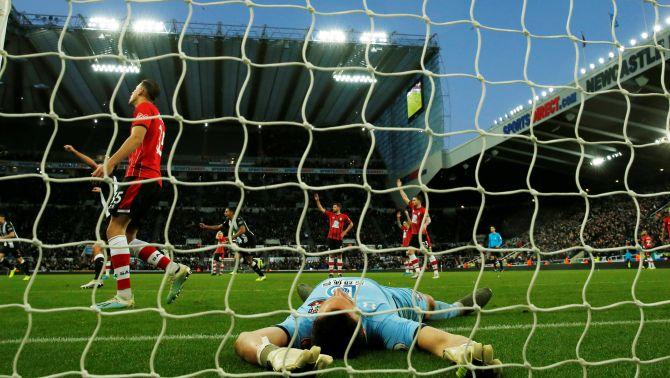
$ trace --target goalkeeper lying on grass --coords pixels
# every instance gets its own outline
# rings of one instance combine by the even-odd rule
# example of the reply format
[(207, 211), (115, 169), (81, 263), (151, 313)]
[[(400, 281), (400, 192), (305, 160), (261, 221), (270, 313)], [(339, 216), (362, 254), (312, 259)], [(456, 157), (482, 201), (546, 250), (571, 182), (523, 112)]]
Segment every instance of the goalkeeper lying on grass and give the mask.
[[(292, 314), (280, 324), (250, 332), (241, 333), (235, 343), (236, 353), (246, 361), (277, 371), (318, 370), (326, 368), (336, 358), (342, 358), (354, 333), (361, 315), (355, 311), (363, 312), (362, 325), (348, 354), (351, 359), (367, 348), (383, 348), (391, 350), (408, 349), (418, 332), (417, 347), (451, 363), (495, 366), (490, 368), (477, 371), (477, 376), (486, 375), (494, 376), (500, 373), (500, 360), (494, 359), (492, 347), (471, 341), (467, 337), (456, 335), (422, 324), (419, 315), (413, 309), (413, 296), (416, 305), (425, 311), (445, 311), (438, 313), (424, 314), (423, 321), (445, 319), (468, 314), (473, 311), (462, 307), (472, 307), (475, 302), (471, 294), (452, 304), (436, 301), (431, 296), (403, 288), (385, 287), (370, 279), (347, 277), (324, 280), (313, 289), (305, 285), (299, 285), (298, 292), (304, 303), (296, 312), (307, 315), (296, 320)], [(476, 292), (476, 303), (482, 307), (491, 299), (491, 289), (485, 288)], [(355, 310), (333, 315), (324, 314), (341, 310)], [(295, 331), (297, 335), (291, 348), (287, 347)], [(462, 367), (459, 376), (468, 371)]]

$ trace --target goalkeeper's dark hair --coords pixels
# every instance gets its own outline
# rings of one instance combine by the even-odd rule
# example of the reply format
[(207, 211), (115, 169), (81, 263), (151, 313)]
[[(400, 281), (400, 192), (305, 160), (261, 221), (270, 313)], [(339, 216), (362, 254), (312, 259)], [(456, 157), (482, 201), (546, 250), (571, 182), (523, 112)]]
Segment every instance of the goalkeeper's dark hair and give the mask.
[(153, 80), (147, 79), (141, 80), (141, 84), (145, 90), (148, 98), (152, 101), (156, 100), (160, 94), (160, 89), (158, 83)]
[[(348, 345), (356, 329), (358, 321), (353, 319), (350, 315), (343, 313), (338, 315), (320, 316), (314, 320), (312, 331), (312, 344), (321, 347), (321, 353), (330, 355), (334, 358), (343, 358)], [(358, 356), (366, 345), (366, 339), (360, 329), (348, 353), (348, 358), (354, 358)]]

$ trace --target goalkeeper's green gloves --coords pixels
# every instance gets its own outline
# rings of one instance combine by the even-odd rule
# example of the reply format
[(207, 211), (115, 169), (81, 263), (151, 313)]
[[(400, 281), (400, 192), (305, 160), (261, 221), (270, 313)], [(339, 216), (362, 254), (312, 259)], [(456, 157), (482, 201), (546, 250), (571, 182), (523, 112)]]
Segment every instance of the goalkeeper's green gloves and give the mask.
[(307, 350), (285, 347), (279, 347), (270, 343), (266, 337), (263, 337), (263, 343), (258, 347), (257, 356), (259, 365), (263, 366), (278, 372), (285, 370), (287, 371), (310, 370), (320, 370), (325, 368), (333, 362), (333, 358), (328, 355), (320, 353), (321, 349), (317, 346), (313, 346), (311, 349)]

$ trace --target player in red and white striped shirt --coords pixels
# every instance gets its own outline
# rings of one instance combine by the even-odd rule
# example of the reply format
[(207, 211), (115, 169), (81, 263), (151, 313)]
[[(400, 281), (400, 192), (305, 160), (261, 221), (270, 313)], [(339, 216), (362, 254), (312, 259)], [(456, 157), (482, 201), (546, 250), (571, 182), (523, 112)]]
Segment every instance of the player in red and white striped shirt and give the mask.
[[(354, 225), (350, 218), (345, 214), (341, 212), (342, 205), (339, 203), (334, 203), (332, 206), (332, 211), (329, 211), (324, 208), (320, 202), (319, 195), (315, 193), (314, 196), (318, 209), (328, 218), (329, 226), (329, 230), (327, 238), (327, 246), (329, 250), (333, 250), (342, 248), (343, 238), (350, 232)], [(329, 275), (332, 279), (334, 272), (334, 265), (336, 264), (339, 277), (342, 277), (343, 263), (344, 262), (342, 253), (338, 253), (329, 255), (328, 259)], [(336, 262), (338, 258), (340, 262)]]
[(654, 248), (653, 238), (643, 229), (640, 234), (640, 243), (642, 247), (648, 251), (643, 251), (642, 256), (644, 256), (642, 261), (644, 267), (644, 262), (646, 262), (649, 269), (656, 269), (653, 258), (651, 254), (650, 249)]
[(221, 230), (216, 233), (216, 238), (218, 246), (214, 252), (212, 260), (211, 275), (221, 275), (224, 267), (224, 263), (223, 259), (225, 258), (226, 250), (225, 246), (228, 242), (227, 238)]
[[(432, 252), (432, 243), (427, 231), (427, 228), (431, 221), (430, 217), (423, 205), (423, 201), (419, 196), (415, 196), (410, 200), (402, 188), (402, 182), (398, 178), (397, 183), (403, 201), (408, 205), (411, 212), (410, 226), (412, 235), (409, 247), (414, 249), (409, 252), (410, 261), (415, 270), (415, 274), (411, 278), (417, 278), (420, 272), (419, 261), (413, 250), (420, 250), (422, 243), (427, 252)], [(436, 257), (432, 253), (428, 253), (428, 258), (433, 271), (433, 279), (439, 278), (438, 265)], [(421, 237), (421, 245), (419, 240)]]
[(661, 238), (661, 242), (663, 242), (670, 243), (670, 209), (669, 207), (668, 212), (662, 221), (663, 225), (662, 224)]
[[(408, 248), (411, 240), (410, 218), (406, 209), (404, 212), (406, 220), (401, 222), (402, 216), (400, 210), (396, 214), (396, 218), (397, 224), (402, 233), (402, 247)], [(404, 262), (405, 270), (405, 275), (411, 275), (413, 267), (409, 255), (410, 251), (409, 250), (405, 252), (406, 258)]]
[[(109, 209), (111, 216), (106, 233), (110, 251), (112, 265), (117, 278), (117, 294), (110, 300), (94, 305), (98, 310), (132, 308), (134, 303), (130, 282), (130, 251), (137, 253), (139, 258), (149, 264), (164, 270), (169, 275), (171, 286), (166, 303), (172, 303), (180, 293), (184, 283), (190, 274), (190, 268), (182, 264), (175, 263), (159, 250), (136, 238), (141, 220), (149, 215), (150, 208), (158, 201), (162, 185), (160, 166), (166, 129), (159, 112), (154, 103), (160, 92), (157, 84), (150, 80), (144, 80), (136, 86), (128, 102), (135, 107), (134, 114), (135, 119), (130, 126), (130, 135), (113, 155), (107, 161), (105, 166), (99, 164), (91, 176), (102, 178), (112, 173), (117, 166), (128, 157), (128, 165), (123, 182), (119, 184), (118, 190), (114, 193)], [(148, 179), (154, 179), (153, 181), (141, 182)]]

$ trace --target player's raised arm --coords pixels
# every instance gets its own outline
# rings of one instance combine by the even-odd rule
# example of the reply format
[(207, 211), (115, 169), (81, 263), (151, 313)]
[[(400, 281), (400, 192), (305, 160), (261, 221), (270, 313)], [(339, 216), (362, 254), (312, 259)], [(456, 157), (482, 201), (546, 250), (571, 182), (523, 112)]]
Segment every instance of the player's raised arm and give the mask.
[(396, 223), (399, 228), (402, 229), (403, 226), (401, 220), (401, 213), (402, 212), (398, 211), (396, 213)]
[(408, 204), (410, 203), (410, 199), (409, 198), (406, 194), (402, 188), (402, 181), (399, 179), (398, 178), (396, 182), (398, 189), (399, 187), (399, 191), (402, 198), (405, 203)]
[(64, 150), (73, 154), (82, 162), (91, 168), (95, 170), (98, 166), (96, 162), (91, 158), (85, 154), (79, 151), (71, 145), (64, 145)]
[[(107, 173), (110, 174), (120, 162), (126, 159), (134, 151), (141, 146), (148, 128), (136, 125), (136, 126), (132, 128), (130, 136), (126, 139), (119, 149), (107, 160)], [(93, 177), (104, 177), (104, 169), (102, 164), (99, 164), (92, 174)]]
[(326, 211), (326, 210), (322, 205), (320, 201), (319, 195), (316, 193), (315, 192), (314, 197), (315, 201), (318, 209), (323, 213), (327, 212)]
[(218, 231), (223, 229), (223, 224), (215, 225), (208, 225), (203, 223), (199, 223), (199, 227), (202, 229), (212, 231)]

